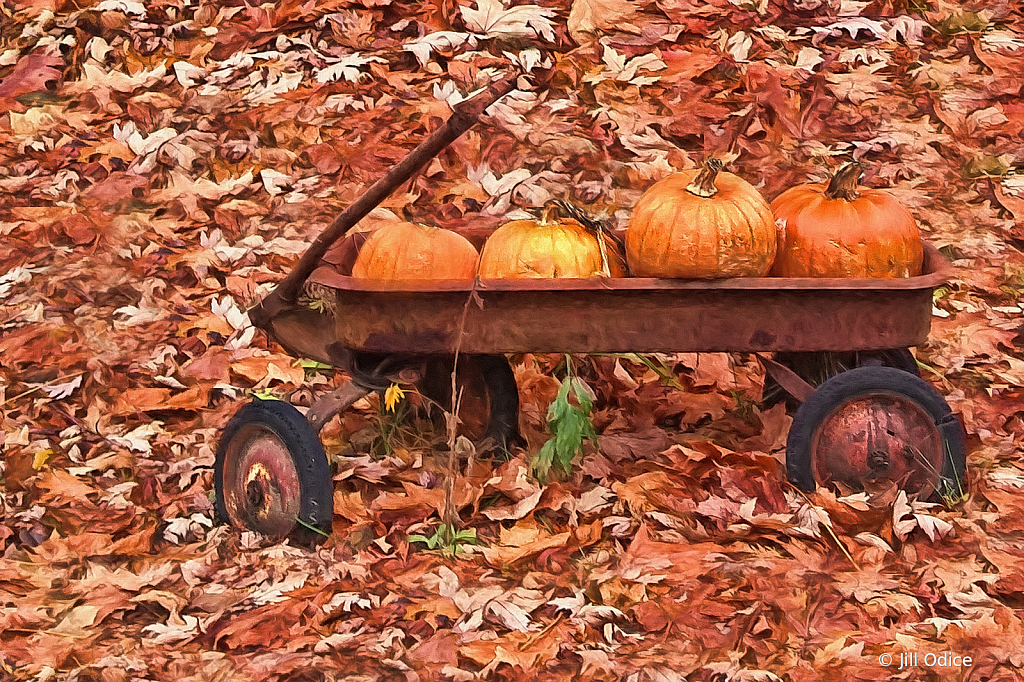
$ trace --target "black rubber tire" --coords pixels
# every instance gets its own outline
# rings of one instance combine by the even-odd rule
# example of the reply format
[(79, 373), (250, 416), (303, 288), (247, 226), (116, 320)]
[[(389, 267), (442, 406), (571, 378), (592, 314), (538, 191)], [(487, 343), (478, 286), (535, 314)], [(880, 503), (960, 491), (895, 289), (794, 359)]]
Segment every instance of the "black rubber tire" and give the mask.
[(223, 430), (216, 455), (214, 468), (215, 508), (220, 519), (239, 527), (245, 527), (239, 520), (230, 518), (225, 502), (224, 479), (225, 464), (230, 442), (246, 426), (255, 424), (270, 430), (285, 445), (297, 472), (300, 502), (298, 518), (310, 527), (318, 529), (319, 533), (297, 522), (286, 536), (298, 543), (309, 545), (323, 541), (331, 530), (333, 519), (333, 484), (328, 460), (321, 441), (304, 416), (292, 405), (282, 401), (256, 399), (240, 408)]
[[(775, 360), (787, 367), (814, 387), (823, 384), (822, 375), (830, 373), (825, 369), (830, 363), (830, 356), (833, 363), (845, 364), (851, 367), (881, 366), (895, 368), (917, 376), (921, 374), (915, 358), (908, 348), (894, 348), (885, 350), (853, 352), (819, 352), (777, 353)], [(761, 407), (766, 410), (781, 402), (786, 402), (787, 414), (794, 415), (800, 404), (799, 400), (789, 395), (770, 375), (766, 375), (763, 386)], [(831, 373), (825, 380), (837, 375)]]
[(919, 367), (915, 358), (908, 348), (895, 348), (877, 351), (866, 351), (858, 354), (857, 367), (880, 366), (895, 368), (917, 376), (921, 376)]
[(857, 368), (843, 372), (825, 381), (798, 409), (789, 432), (786, 455), (788, 476), (791, 482), (800, 489), (809, 492), (814, 491), (817, 483), (814, 479), (811, 448), (816, 431), (830, 414), (848, 401), (876, 393), (899, 394), (915, 403), (934, 421), (945, 447), (945, 452), (940, 479), (932, 497), (939, 497), (946, 493), (957, 499), (966, 489), (966, 446), (964, 429), (942, 396), (924, 380), (906, 371), (889, 367), (871, 366)]

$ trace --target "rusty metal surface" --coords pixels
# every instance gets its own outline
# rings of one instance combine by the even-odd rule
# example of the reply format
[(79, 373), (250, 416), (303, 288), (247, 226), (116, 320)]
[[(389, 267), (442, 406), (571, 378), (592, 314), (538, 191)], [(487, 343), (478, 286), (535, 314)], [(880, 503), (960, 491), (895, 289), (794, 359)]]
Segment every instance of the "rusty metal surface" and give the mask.
[(790, 368), (766, 356), (761, 355), (760, 359), (764, 366), (766, 371), (787, 393), (800, 402), (804, 402), (814, 392), (815, 388)]
[(306, 417), (313, 428), (318, 434), (329, 420), (336, 415), (343, 412), (360, 399), (368, 394), (369, 390), (358, 385), (351, 380), (347, 380), (341, 386), (318, 397), (307, 412)]
[(944, 464), (944, 442), (934, 420), (919, 406), (904, 395), (879, 392), (844, 403), (823, 420), (815, 432), (811, 447), (811, 462), (815, 480), (821, 485), (840, 483), (847, 488), (860, 489), (871, 483), (878, 484), (891, 481), (909, 492), (919, 493), (922, 499), (928, 498), (937, 484)]
[(225, 505), (232, 522), (236, 526), (253, 530), (272, 537), (285, 537), (293, 530), (299, 514), (301, 502), (299, 478), (293, 461), (286, 447), (271, 429), (252, 423), (239, 431), (228, 445), (229, 451), (225, 459), (224, 483)]
[[(837, 279), (741, 278), (707, 281), (634, 278), (586, 280), (493, 280), (476, 282), (478, 303), (469, 303), (461, 350), (470, 353), (551, 352), (795, 351), (868, 350), (915, 346), (925, 340), (930, 328), (933, 290), (952, 275), (948, 261), (931, 245), (926, 243), (925, 274), (909, 279)], [(331, 345), (362, 351), (389, 353), (452, 353), (457, 346), (459, 324), (474, 284), (467, 282), (434, 282), (424, 285), (383, 286), (340, 275), (333, 267), (320, 267), (309, 279), (337, 291), (337, 312), (333, 330), (328, 328), (330, 317), (296, 309), (274, 320), (267, 330), (289, 350), (302, 349), (304, 355), (330, 361)]]

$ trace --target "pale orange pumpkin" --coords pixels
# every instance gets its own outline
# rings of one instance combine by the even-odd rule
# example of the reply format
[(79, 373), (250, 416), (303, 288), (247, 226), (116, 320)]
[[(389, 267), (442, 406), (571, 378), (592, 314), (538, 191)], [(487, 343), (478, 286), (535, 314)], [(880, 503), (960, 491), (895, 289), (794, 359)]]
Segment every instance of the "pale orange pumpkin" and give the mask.
[(384, 226), (372, 233), (360, 250), (352, 270), (352, 277), (380, 281), (459, 279), (474, 279), (476, 272), (478, 254), (474, 246), (464, 237), (454, 232), (437, 227), (407, 222), (396, 222)]
[(857, 187), (863, 167), (855, 162), (842, 167), (827, 184), (807, 184), (787, 189), (772, 202), (772, 209), (779, 222), (780, 248), (771, 274), (783, 277), (852, 277), (900, 278), (920, 275), (923, 259), (923, 247), (917, 225), (909, 210), (887, 191)]
[[(587, 278), (604, 274), (604, 262), (602, 258), (602, 247), (597, 237), (575, 219), (555, 217), (557, 210), (548, 205), (541, 220), (515, 220), (501, 226), (488, 237), (481, 252), (479, 274), (481, 278)], [(614, 242), (609, 238), (605, 243), (604, 250), (610, 276), (621, 277), (625, 275), (621, 258), (614, 246)]]
[(761, 277), (768, 273), (776, 254), (777, 240), (773, 217), (768, 203), (753, 186), (734, 174), (721, 171), (722, 161), (711, 157), (705, 161), (701, 169), (677, 172), (657, 182), (642, 195), (633, 210), (626, 233), (626, 253), (629, 266), (635, 276), (675, 278)]

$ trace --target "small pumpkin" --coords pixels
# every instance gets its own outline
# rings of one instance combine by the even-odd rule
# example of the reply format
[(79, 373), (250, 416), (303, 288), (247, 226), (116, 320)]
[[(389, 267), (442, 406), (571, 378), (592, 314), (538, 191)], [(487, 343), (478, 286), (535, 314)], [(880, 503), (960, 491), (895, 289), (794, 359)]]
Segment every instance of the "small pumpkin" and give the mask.
[(463, 236), (451, 231), (432, 226), (408, 222), (396, 222), (385, 225), (372, 233), (360, 250), (352, 269), (352, 277), (380, 281), (464, 279), (474, 279), (476, 272), (478, 253), (473, 245)]
[(841, 168), (828, 183), (805, 184), (788, 189), (771, 203), (780, 227), (780, 248), (772, 274), (784, 277), (853, 277), (901, 278), (920, 275), (923, 261), (923, 247), (917, 224), (908, 209), (889, 193), (881, 189), (857, 188), (863, 166), (855, 161)]
[(708, 158), (699, 170), (687, 170), (674, 173), (656, 183), (643, 194), (633, 210), (626, 233), (626, 251), (628, 264), (634, 275), (642, 277), (693, 278), (759, 277), (767, 275), (775, 257), (777, 246), (776, 228), (769, 205), (755, 187), (733, 173), (721, 172), (723, 165), (720, 159)]
[(556, 216), (561, 210), (556, 202), (546, 204), (541, 220), (514, 220), (499, 227), (488, 238), (481, 252), (479, 274), (480, 278), (588, 278), (606, 273), (612, 277), (621, 277), (625, 275), (622, 259), (610, 237), (599, 242), (597, 237), (576, 219)]

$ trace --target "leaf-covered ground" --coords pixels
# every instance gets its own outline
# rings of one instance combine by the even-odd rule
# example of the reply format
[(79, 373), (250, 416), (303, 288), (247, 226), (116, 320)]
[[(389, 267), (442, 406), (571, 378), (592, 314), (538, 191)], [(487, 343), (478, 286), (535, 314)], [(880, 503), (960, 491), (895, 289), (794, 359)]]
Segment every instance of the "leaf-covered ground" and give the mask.
[[(3, 407), (3, 524), (0, 528), (0, 678), (15, 680), (628, 680), (1019, 680), (1024, 662), (1024, 474), (1021, 470), (1024, 272), (1024, 16), (1018, 3), (881, 0), (561, 0), (506, 8), (497, 2), (366, 0), (201, 3), (190, 0), (4, 0), (0, 12), (0, 396)], [(674, 381), (629, 358), (577, 359), (580, 374), (596, 394), (598, 440), (570, 478), (541, 487), (527, 473), (528, 454), (460, 463), (460, 518), (483, 542), (453, 558), (408, 541), (409, 534), (434, 535), (443, 508), (447, 458), (443, 430), (385, 415), (374, 398), (347, 413), (324, 434), (336, 471), (334, 534), (314, 552), (217, 525), (210, 500), (217, 433), (253, 388), (302, 399), (337, 380), (331, 372), (298, 365), (251, 328), (243, 311), (281, 278), (319, 229), (449, 115), (451, 104), (514, 67), (553, 70), (546, 87), (518, 90), (383, 206), (446, 227), (493, 225), (550, 197), (568, 197), (623, 224), (639, 195), (657, 179), (715, 152), (735, 157), (731, 167), (771, 198), (793, 183), (819, 179), (851, 157), (867, 164), (866, 184), (889, 188), (913, 211), (925, 235), (953, 258), (957, 277), (937, 293), (931, 339), (916, 352), (926, 376), (961, 416), (969, 435), (970, 497), (951, 509), (895, 496), (800, 496), (784, 481), (784, 443), (789, 421), (782, 408), (759, 410), (763, 371), (752, 355), (684, 354), (660, 357)], [(514, 357), (531, 453), (543, 444), (546, 407), (557, 391), (559, 357)], [(941, 652), (971, 657), (970, 665), (939, 666)], [(919, 656), (899, 670), (900, 653)]]

